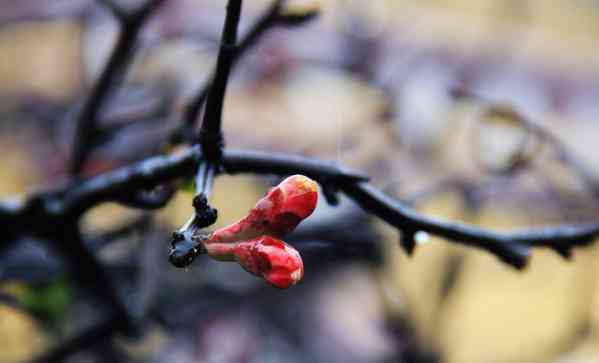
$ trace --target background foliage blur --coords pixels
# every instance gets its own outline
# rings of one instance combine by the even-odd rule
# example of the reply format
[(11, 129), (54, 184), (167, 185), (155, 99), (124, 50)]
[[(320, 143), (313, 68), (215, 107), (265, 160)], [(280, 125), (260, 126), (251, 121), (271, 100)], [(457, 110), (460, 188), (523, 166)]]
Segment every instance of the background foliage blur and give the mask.
[[(593, 221), (598, 218), (599, 153), (595, 150), (599, 132), (599, 2), (588, 0), (401, 0), (371, 1), (321, 0), (322, 16), (298, 30), (274, 29), (239, 65), (225, 103), (224, 124), (228, 146), (294, 152), (333, 160), (367, 172), (378, 186), (430, 215), (506, 230), (557, 223)], [(184, 271), (167, 264), (168, 235), (191, 214), (191, 194), (182, 189), (165, 210), (145, 218), (140, 228), (99, 252), (125, 295), (149, 300), (151, 322), (140, 340), (118, 337), (76, 357), (72, 361), (232, 362), (596, 362), (599, 358), (599, 246), (578, 249), (569, 263), (548, 251), (536, 251), (528, 269), (518, 273), (484, 252), (461, 248), (424, 236), (412, 259), (398, 248), (399, 235), (389, 227), (369, 218), (348, 201), (333, 209), (322, 200), (316, 213), (290, 240), (305, 251), (306, 274), (302, 285), (278, 292), (234, 266), (201, 259)], [(7, 198), (59, 182), (64, 177), (73, 134), (72, 114), (107, 57), (118, 27), (108, 13), (91, 0), (7, 0), (0, 2), (0, 195)], [(92, 175), (164, 151), (164, 142), (184, 102), (207, 77), (214, 60), (224, 12), (222, 0), (169, 0), (145, 29), (132, 72), (101, 120), (107, 124), (140, 118), (93, 155), (86, 169)], [(0, 362), (19, 362), (55, 344), (101, 316), (103, 310), (72, 285), (59, 260), (36, 241), (26, 241), (0, 258), (0, 296), (11, 303), (0, 305)], [(527, 133), (510, 120), (485, 120), (488, 102), (504, 104), (554, 133), (589, 173), (590, 183), (560, 161), (547, 145), (521, 150)], [(212, 204), (219, 209), (219, 227), (241, 217), (275, 180), (227, 175), (216, 180)], [(83, 226), (92, 237), (139, 219), (141, 214), (108, 204), (87, 215)], [(242, 33), (269, 1), (245, 0)], [(339, 243), (336, 253), (318, 253), (322, 241)], [(504, 166), (525, 151), (527, 162), (511, 169)], [(455, 96), (465, 89), (489, 101)], [(318, 6), (315, 1), (289, 1), (293, 7)]]

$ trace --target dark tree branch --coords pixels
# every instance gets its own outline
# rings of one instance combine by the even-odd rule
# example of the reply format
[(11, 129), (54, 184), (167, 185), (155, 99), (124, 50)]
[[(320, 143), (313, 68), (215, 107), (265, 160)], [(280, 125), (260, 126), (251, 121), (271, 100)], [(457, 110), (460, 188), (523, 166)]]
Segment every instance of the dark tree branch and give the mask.
[[(315, 179), (325, 187), (333, 187), (357, 202), (363, 209), (377, 216), (402, 231), (422, 231), (466, 245), (483, 249), (494, 254), (514, 267), (523, 267), (527, 261), (530, 247), (550, 247), (566, 257), (572, 248), (588, 244), (599, 232), (599, 224), (571, 225), (538, 229), (512, 233), (494, 232), (483, 228), (439, 220), (421, 215), (403, 203), (392, 198), (365, 181), (366, 177), (333, 164), (305, 157), (284, 154), (234, 150), (227, 150), (223, 152), (222, 164), (225, 172), (286, 175), (300, 173)], [(16, 215), (27, 218), (28, 223), (19, 225), (2, 225), (13, 236), (36, 232), (36, 228), (41, 228), (49, 217), (76, 216), (101, 203), (118, 199), (123, 193), (150, 188), (175, 179), (191, 177), (204, 157), (198, 145), (176, 155), (154, 157), (143, 162), (119, 169), (67, 187), (34, 197), (33, 201), (41, 199), (44, 208), (32, 208), (40, 203), (27, 202)]]
[(216, 71), (207, 97), (206, 108), (198, 137), (198, 141), (201, 145), (206, 158), (211, 163), (218, 163), (222, 154), (222, 149), (224, 145), (224, 139), (222, 133), (222, 112), (226, 90), (230, 73), (236, 53), (237, 33), (240, 19), (242, 4), (242, 0), (229, 0), (228, 2), (225, 23), (223, 29), (221, 44), (217, 60)]
[(100, 110), (109, 98), (111, 91), (123, 80), (135, 50), (135, 43), (142, 28), (149, 15), (165, 0), (149, 0), (140, 8), (128, 15), (110, 0), (103, 0), (102, 3), (107, 6), (120, 21), (121, 29), (117, 42), (99, 78), (90, 92), (81, 110), (77, 116), (72, 158), (70, 164), (70, 171), (71, 175), (79, 174), (88, 157), (98, 133), (98, 121)]
[[(318, 12), (310, 12), (303, 14), (283, 14), (282, 10), (285, 0), (275, 0), (266, 11), (252, 26), (246, 35), (240, 40), (236, 51), (230, 55), (231, 67), (235, 66), (242, 56), (246, 54), (262, 37), (268, 30), (278, 25), (290, 25), (288, 26), (300, 25), (316, 16)], [(182, 124), (179, 128), (175, 130), (171, 138), (177, 141), (181, 140), (191, 142), (194, 128), (202, 107), (210, 91), (211, 86), (214, 82), (217, 71), (215, 70), (209, 80), (187, 104), (184, 111)]]
[[(194, 126), (199, 116), (201, 109), (216, 78), (217, 69), (215, 70), (209, 80), (190, 101), (186, 106), (183, 116), (183, 122), (180, 129), (175, 130), (174, 137), (180, 139), (193, 135)], [(282, 0), (276, 0), (270, 8), (256, 24), (252, 28), (248, 34), (240, 42), (236, 52), (231, 55), (231, 66), (234, 66), (237, 62), (256, 41), (270, 26), (278, 13), (281, 6)]]
[(525, 265), (529, 254), (528, 247), (518, 240), (516, 235), (507, 235), (497, 234), (480, 228), (454, 223), (445, 222), (420, 215), (400, 202), (390, 197), (367, 183), (356, 183), (342, 187), (343, 192), (359, 204), (362, 208), (384, 220), (388, 223), (409, 234), (415, 231), (425, 231), (434, 235), (450, 239), (456, 242), (484, 249), (496, 255), (505, 262), (513, 266), (520, 268)]

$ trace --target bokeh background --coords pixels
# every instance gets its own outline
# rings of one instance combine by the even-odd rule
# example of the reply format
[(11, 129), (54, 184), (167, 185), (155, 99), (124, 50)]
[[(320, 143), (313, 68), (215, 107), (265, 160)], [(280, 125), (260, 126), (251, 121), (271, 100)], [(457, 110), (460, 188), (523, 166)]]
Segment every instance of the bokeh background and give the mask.
[[(591, 0), (351, 0), (289, 1), (294, 11), (320, 6), (321, 16), (301, 28), (272, 30), (237, 66), (225, 103), (224, 124), (228, 146), (300, 153), (342, 163), (372, 175), (373, 183), (427, 215), (479, 225), (498, 230), (597, 220), (599, 201), (599, 2)], [(130, 304), (142, 303), (148, 314), (141, 338), (116, 336), (70, 358), (71, 362), (314, 362), (587, 363), (599, 361), (599, 245), (577, 249), (570, 262), (547, 250), (537, 250), (525, 271), (515, 271), (487, 253), (460, 247), (421, 233), (415, 254), (410, 259), (399, 247), (399, 233), (344, 199), (335, 209), (321, 199), (317, 212), (288, 239), (301, 251), (307, 267), (303, 283), (286, 291), (274, 290), (233, 264), (216, 263), (203, 257), (183, 271), (167, 263), (169, 235), (191, 215), (191, 193), (183, 187), (171, 203), (159, 213), (136, 213), (114, 204), (97, 207), (83, 219), (83, 228)], [(105, 8), (90, 0), (3, 0), (0, 4), (0, 196), (10, 198), (59, 183), (66, 174), (73, 133), (73, 115), (102, 66), (119, 28)], [(178, 120), (183, 104), (207, 78), (214, 62), (224, 14), (223, 0), (168, 0), (144, 30), (133, 68), (101, 118), (107, 124), (139, 119), (94, 153), (85, 170), (92, 175), (165, 151), (166, 137)], [(41, 242), (26, 239), (0, 257), (0, 349), (0, 362), (23, 362), (101, 319), (106, 310), (73, 284), (62, 262)], [(211, 202), (219, 211), (219, 227), (242, 217), (277, 179), (248, 176), (219, 176)], [(554, 134), (568, 158), (552, 144), (536, 138), (513, 119), (522, 117)], [(242, 33), (270, 2), (263, 0), (246, 0), (241, 29)], [(112, 243), (102, 242), (111, 231), (131, 226)], [(514, 112), (489, 113), (494, 103)]]

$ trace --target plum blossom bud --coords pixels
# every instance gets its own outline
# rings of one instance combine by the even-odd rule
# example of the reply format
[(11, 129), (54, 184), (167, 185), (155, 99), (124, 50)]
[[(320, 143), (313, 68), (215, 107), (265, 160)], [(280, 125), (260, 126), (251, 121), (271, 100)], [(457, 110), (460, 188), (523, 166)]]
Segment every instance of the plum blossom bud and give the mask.
[(247, 271), (255, 275), (262, 277), (268, 282), (274, 286), (282, 289), (287, 288), (295, 284), (302, 279), (304, 270), (303, 267), (303, 262), (299, 254), (295, 249), (284, 242), (273, 237), (267, 236), (264, 236), (250, 240), (228, 243), (210, 243), (205, 245), (206, 250), (209, 255), (217, 260), (228, 261), (236, 261)]
[(294, 230), (301, 221), (311, 215), (317, 204), (318, 194), (317, 183), (309, 178), (301, 175), (295, 175), (289, 177), (275, 187), (251, 209), (248, 215), (236, 223), (214, 231), (205, 243), (225, 243), (256, 238), (265, 235), (280, 237)]

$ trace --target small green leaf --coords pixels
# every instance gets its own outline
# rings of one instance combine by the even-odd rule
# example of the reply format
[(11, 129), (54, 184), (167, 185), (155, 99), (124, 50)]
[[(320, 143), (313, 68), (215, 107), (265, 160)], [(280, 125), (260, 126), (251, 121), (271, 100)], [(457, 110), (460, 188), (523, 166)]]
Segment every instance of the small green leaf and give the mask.
[(29, 310), (35, 313), (45, 316), (54, 321), (60, 320), (64, 315), (68, 306), (72, 300), (72, 292), (70, 287), (64, 278), (59, 278), (44, 286), (26, 286), (22, 293), (15, 297)]

